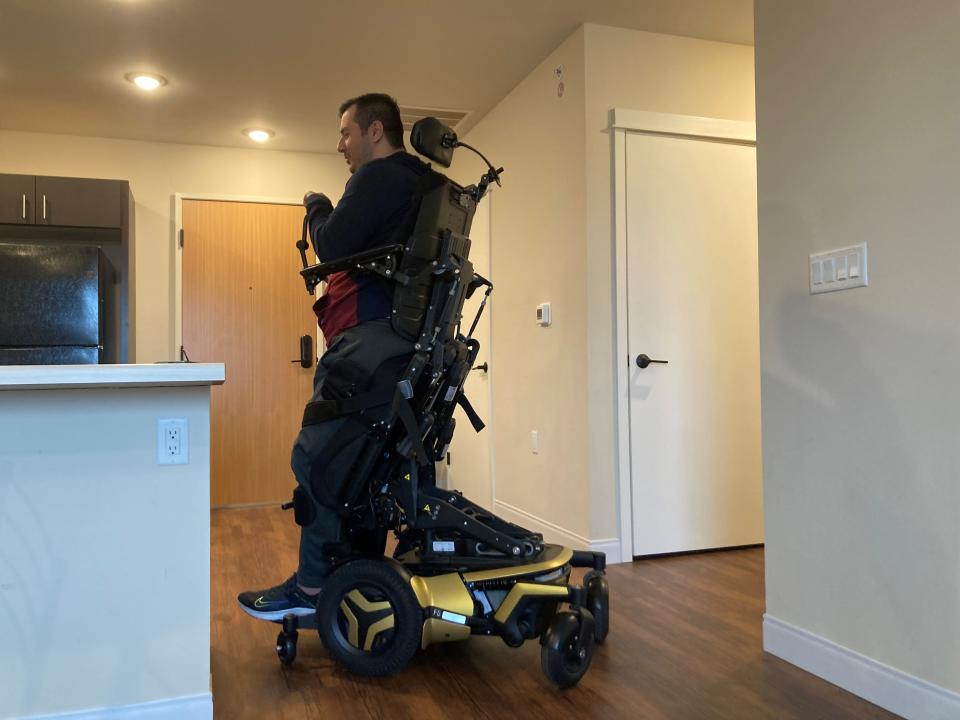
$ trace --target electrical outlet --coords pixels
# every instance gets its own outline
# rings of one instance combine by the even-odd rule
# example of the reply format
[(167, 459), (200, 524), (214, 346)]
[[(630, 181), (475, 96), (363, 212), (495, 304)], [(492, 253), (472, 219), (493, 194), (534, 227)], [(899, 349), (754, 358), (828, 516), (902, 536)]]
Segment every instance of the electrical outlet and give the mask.
[(531, 449), (533, 454), (539, 454), (540, 448), (540, 434), (538, 430), (531, 430)]
[(157, 462), (162, 465), (188, 464), (188, 427), (186, 418), (174, 418), (172, 419), (158, 419)]

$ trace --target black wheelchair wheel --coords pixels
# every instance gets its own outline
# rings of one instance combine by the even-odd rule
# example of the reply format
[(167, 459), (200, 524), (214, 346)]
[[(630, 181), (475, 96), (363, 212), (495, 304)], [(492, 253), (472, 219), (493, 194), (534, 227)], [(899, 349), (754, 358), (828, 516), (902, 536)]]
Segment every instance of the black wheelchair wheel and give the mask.
[(318, 602), (316, 618), (320, 638), (333, 659), (354, 673), (370, 676), (381, 676), (400, 671), (415, 654), (420, 643), (423, 619), (422, 610), (408, 581), (389, 559), (358, 559), (341, 566), (325, 580)]
[(277, 653), (280, 660), (284, 665), (288, 666), (292, 664), (296, 658), (297, 652), (297, 640), (296, 633), (289, 633), (282, 631), (278, 634), (276, 647)]
[(581, 619), (575, 612), (559, 612), (541, 639), (541, 662), (543, 671), (549, 680), (560, 689), (568, 688), (577, 684), (589, 667), (593, 652), (593, 637), (585, 638), (582, 649), (577, 649), (581, 628)]
[(608, 635), (609, 627), (609, 588), (607, 579), (601, 572), (593, 571), (584, 577), (584, 586), (587, 592), (587, 601), (586, 606), (593, 616), (595, 621), (594, 634), (597, 644), (602, 644)]

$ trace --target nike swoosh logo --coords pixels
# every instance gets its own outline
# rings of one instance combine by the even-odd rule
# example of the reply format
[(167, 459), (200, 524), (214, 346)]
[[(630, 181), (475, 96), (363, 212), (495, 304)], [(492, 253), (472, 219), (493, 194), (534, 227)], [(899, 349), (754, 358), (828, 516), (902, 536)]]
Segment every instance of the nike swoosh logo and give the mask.
[(264, 601), (262, 596), (258, 597), (254, 603), (255, 608), (263, 608), (267, 607), (273, 603), (268, 601)]

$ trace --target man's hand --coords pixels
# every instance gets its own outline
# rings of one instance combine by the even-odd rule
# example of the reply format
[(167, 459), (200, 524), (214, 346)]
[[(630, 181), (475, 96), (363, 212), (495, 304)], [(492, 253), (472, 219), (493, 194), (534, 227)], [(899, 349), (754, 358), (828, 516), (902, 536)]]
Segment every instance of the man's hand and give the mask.
[(303, 203), (306, 208), (311, 209), (315, 207), (321, 208), (326, 211), (324, 214), (329, 214), (334, 209), (331, 201), (325, 194), (312, 191), (308, 191), (303, 198)]

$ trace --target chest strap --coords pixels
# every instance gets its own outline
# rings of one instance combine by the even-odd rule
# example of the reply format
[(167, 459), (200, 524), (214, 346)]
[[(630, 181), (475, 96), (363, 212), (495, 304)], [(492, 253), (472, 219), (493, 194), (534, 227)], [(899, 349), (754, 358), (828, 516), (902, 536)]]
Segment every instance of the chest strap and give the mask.
[(337, 400), (319, 400), (308, 403), (305, 408), (301, 427), (318, 424), (331, 420), (360, 413), (368, 409), (390, 403), (393, 398), (395, 390), (393, 387), (389, 387)]

